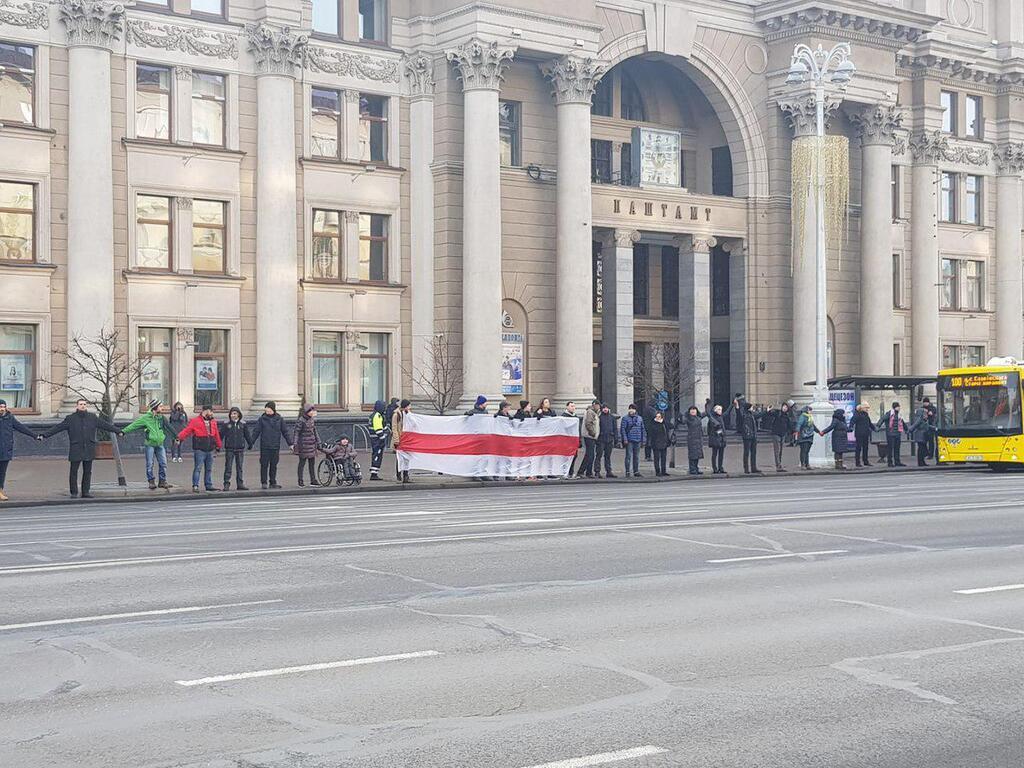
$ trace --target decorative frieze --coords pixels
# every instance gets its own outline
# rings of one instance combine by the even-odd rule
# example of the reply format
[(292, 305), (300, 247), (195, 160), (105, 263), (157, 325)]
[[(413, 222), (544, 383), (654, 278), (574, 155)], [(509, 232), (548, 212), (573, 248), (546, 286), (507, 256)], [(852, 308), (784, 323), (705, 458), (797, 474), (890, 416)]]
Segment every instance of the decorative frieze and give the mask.
[(196, 27), (159, 23), (138, 19), (129, 19), (127, 23), (127, 42), (144, 47), (158, 48), (221, 59), (237, 59), (239, 54), (238, 39), (236, 35)]
[(488, 42), (478, 39), (473, 39), (456, 49), (447, 51), (446, 58), (457, 68), (464, 91), (479, 90), (500, 90), (504, 75), (514, 54), (514, 49), (500, 45), (496, 42)]
[(0, 23), (32, 29), (49, 29), (49, 4), (34, 2), (23, 2), (17, 3), (10, 0), (0, 0)]
[(863, 145), (889, 145), (895, 147), (896, 139), (902, 123), (903, 115), (895, 106), (887, 104), (878, 104), (850, 114), (850, 120), (856, 128)]
[(988, 150), (984, 148), (962, 144), (954, 144), (950, 142), (947, 134), (937, 130), (919, 132), (910, 139), (909, 146), (915, 160), (928, 163), (946, 162), (979, 166), (987, 166), (990, 161), (990, 155)]
[(319, 46), (307, 46), (305, 52), (305, 66), (309, 71), (346, 76), (387, 83), (398, 83), (401, 79), (398, 61), (364, 54), (355, 54)]
[(542, 66), (541, 70), (545, 77), (551, 81), (554, 87), (552, 92), (557, 104), (584, 104), (589, 106), (592, 102), (592, 97), (598, 83), (606, 70), (606, 65), (592, 58), (570, 54)]
[(432, 97), (435, 89), (435, 83), (433, 75), (433, 59), (425, 53), (415, 53), (404, 60), (403, 67), (404, 73), (409, 83), (410, 96), (414, 98), (421, 97)]
[[(817, 123), (816, 100), (814, 94), (806, 94), (798, 97), (780, 100), (779, 107), (786, 113), (795, 137), (816, 135), (817, 130)], [(824, 106), (825, 127), (827, 128), (830, 120), (840, 105), (841, 100), (838, 96), (826, 95)]]
[(297, 34), (289, 27), (280, 27), (261, 22), (257, 24), (246, 25), (245, 29), (249, 51), (253, 54), (258, 75), (282, 75), (294, 77), (297, 69), (302, 66), (303, 54), (308, 42), (308, 35)]
[(994, 154), (998, 170), (1002, 173), (1007, 174), (1019, 174), (1024, 172), (1024, 143), (1018, 142), (1006, 142), (999, 145), (995, 151)]
[(110, 48), (121, 39), (125, 25), (125, 4), (102, 0), (59, 0), (58, 7), (59, 16), (66, 29), (69, 46), (86, 46)]

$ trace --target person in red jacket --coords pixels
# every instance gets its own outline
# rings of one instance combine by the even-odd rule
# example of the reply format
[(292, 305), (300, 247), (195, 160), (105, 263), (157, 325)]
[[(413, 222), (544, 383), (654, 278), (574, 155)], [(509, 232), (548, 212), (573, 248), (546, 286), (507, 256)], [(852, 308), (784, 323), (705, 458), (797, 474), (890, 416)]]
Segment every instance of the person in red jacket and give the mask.
[(217, 423), (213, 417), (213, 412), (211, 406), (203, 406), (201, 415), (191, 419), (186, 427), (176, 436), (179, 443), (191, 435), (194, 460), (194, 469), (192, 479), (192, 489), (194, 493), (199, 491), (200, 468), (203, 467), (203, 476), (206, 491), (218, 491), (213, 482), (212, 473), (214, 461), (214, 452), (222, 449), (222, 442)]

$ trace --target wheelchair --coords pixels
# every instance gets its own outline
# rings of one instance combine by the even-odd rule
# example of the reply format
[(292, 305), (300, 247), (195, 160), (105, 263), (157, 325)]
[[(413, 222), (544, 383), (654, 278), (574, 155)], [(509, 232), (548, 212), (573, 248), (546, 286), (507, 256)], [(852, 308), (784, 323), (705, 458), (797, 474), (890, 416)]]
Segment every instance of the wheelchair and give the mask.
[(319, 451), (325, 455), (319, 462), (316, 469), (316, 477), (321, 486), (326, 487), (334, 485), (352, 487), (360, 484), (362, 480), (361, 467), (356, 459), (350, 460), (351, 470), (350, 475), (345, 473), (345, 461), (341, 459), (335, 459), (331, 454), (336, 447), (337, 443), (324, 443), (319, 446)]

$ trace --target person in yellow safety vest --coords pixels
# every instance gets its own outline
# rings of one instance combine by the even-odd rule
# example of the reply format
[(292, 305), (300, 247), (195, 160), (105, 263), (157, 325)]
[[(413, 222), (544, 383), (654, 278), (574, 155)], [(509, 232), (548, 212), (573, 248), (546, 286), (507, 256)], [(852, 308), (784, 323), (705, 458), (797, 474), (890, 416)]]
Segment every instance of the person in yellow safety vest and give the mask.
[(386, 405), (381, 399), (374, 404), (374, 408), (369, 418), (369, 426), (371, 437), (371, 460), (370, 481), (381, 480), (380, 471), (384, 452), (389, 432), (389, 428), (385, 416)]

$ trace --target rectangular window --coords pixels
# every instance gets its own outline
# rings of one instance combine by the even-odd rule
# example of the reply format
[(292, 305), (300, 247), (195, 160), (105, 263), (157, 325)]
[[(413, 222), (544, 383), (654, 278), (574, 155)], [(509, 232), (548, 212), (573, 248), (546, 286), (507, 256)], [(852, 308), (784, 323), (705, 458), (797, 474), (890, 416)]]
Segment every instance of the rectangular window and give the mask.
[(711, 252), (711, 276), (712, 316), (730, 316), (730, 306), (731, 296), (729, 255), (720, 247), (716, 246)]
[(388, 110), (386, 97), (364, 94), (360, 94), (360, 159), (365, 162), (387, 162), (388, 148)]
[(225, 121), (226, 87), (225, 75), (195, 71), (193, 75), (192, 90), (192, 141), (197, 144), (216, 146), (225, 146)]
[(592, 241), (592, 310), (594, 314), (600, 315), (603, 311), (603, 268), (602, 245), (601, 241)]
[(984, 262), (975, 260), (965, 260), (959, 263), (963, 281), (961, 309), (969, 311), (981, 311), (984, 307)]
[(31, 184), (4, 181), (0, 181), (0, 261), (31, 262), (35, 260), (34, 240), (35, 224), (35, 186)]
[(385, 215), (362, 213), (359, 219), (359, 238), (360, 242), (359, 263), (359, 277), (360, 281), (381, 282), (386, 282), (388, 278), (388, 241), (389, 217)]
[(137, 137), (165, 141), (171, 141), (171, 73), (169, 68), (144, 64), (136, 64), (136, 73), (135, 116)]
[(610, 183), (612, 175), (612, 142), (603, 140), (591, 140), (592, 163), (592, 182), (602, 184)]
[(971, 224), (982, 225), (982, 177), (977, 175), (967, 175), (964, 179), (965, 189), (964, 211), (963, 222)]
[(891, 168), (891, 182), (890, 186), (891, 192), (891, 213), (893, 221), (900, 219), (902, 213), (901, 194), (902, 196), (900, 167), (894, 164)]
[(591, 106), (591, 114), (597, 116), (612, 117), (613, 99), (612, 76), (606, 76), (597, 83), (592, 99)]
[(662, 317), (677, 318), (679, 314), (679, 248), (666, 246), (661, 249), (661, 279)]
[(35, 388), (35, 326), (16, 324), (0, 324), (0, 397), (6, 400), (10, 409), (20, 411), (32, 411), (35, 406), (34, 394)]
[(957, 97), (955, 93), (947, 91), (942, 91), (940, 97), (940, 105), (942, 109), (942, 130), (948, 133), (955, 134), (957, 127)]
[(224, 16), (224, 8), (221, 0), (191, 0), (190, 5), (192, 14), (207, 15), (222, 17)]
[(228, 334), (227, 330), (203, 329), (196, 328), (194, 332), (196, 346), (195, 355), (195, 403), (198, 408), (209, 406), (216, 409), (226, 407), (227, 379)]
[(388, 20), (386, 0), (359, 0), (358, 10), (359, 14), (359, 32), (360, 40), (364, 42), (371, 42), (383, 44), (387, 42), (387, 25)]
[(652, 380), (651, 342), (634, 342), (633, 349), (634, 358), (633, 363), (633, 391), (632, 398), (634, 403), (641, 407), (648, 395), (648, 389), (646, 385)]
[(940, 182), (940, 208), (939, 215), (940, 221), (947, 222), (952, 222), (956, 221), (957, 208), (957, 178), (955, 173), (942, 172)]
[(363, 408), (371, 408), (377, 400), (386, 402), (388, 398), (389, 360), (389, 334), (383, 333), (361, 333), (360, 338), (361, 352), (360, 356), (361, 372), (361, 399)]
[(985, 348), (981, 345), (968, 345), (961, 348), (961, 365), (965, 367), (975, 367), (984, 365), (985, 361)]
[(171, 198), (162, 196), (138, 195), (136, 199), (136, 265), (139, 269), (158, 270), (170, 270), (172, 266), (171, 250), (172, 236)]
[(342, 248), (341, 213), (337, 211), (314, 209), (313, 214), (312, 239), (312, 262), (313, 278), (323, 280), (338, 280), (342, 277), (340, 268)]
[(959, 367), (959, 347), (952, 345), (947, 345), (943, 344), (941, 350), (942, 364), (942, 368), (946, 369)]
[(632, 166), (632, 152), (631, 143), (623, 143), (620, 150), (620, 183), (625, 186), (634, 186)]
[(192, 250), (193, 269), (195, 272), (223, 274), (226, 269), (225, 248), (226, 236), (226, 204), (219, 201), (197, 199), (193, 201)]
[(900, 343), (893, 343), (893, 375), (898, 376), (902, 375), (902, 349)]
[(712, 194), (720, 196), (733, 196), (733, 171), (731, 153), (729, 146), (712, 147)]
[(972, 138), (979, 139), (983, 139), (983, 124), (982, 97), (975, 95), (966, 95), (965, 100), (965, 135)]
[(311, 390), (308, 402), (320, 406), (342, 407), (341, 397), (342, 365), (344, 350), (344, 334), (331, 332), (313, 332), (312, 339)]
[(29, 125), (34, 125), (35, 65), (35, 47), (3, 42), (0, 45), (0, 123), (11, 123)]
[(649, 316), (649, 250), (647, 244), (636, 244), (633, 248), (633, 312), (635, 316)]
[(172, 387), (171, 380), (173, 368), (172, 364), (174, 331), (169, 328), (150, 328), (140, 327), (138, 331), (138, 359), (144, 363), (141, 373), (139, 407), (140, 412), (145, 411), (149, 402), (156, 399), (169, 407), (172, 401)]
[(941, 279), (940, 308), (947, 310), (954, 310), (958, 308), (959, 301), (958, 296), (958, 262), (953, 259), (941, 259)]
[(340, 35), (340, 7), (339, 0), (312, 0), (312, 29), (314, 33), (336, 37)]
[(315, 157), (336, 159), (340, 157), (342, 115), (340, 91), (313, 87), (311, 93), (311, 154)]
[(518, 102), (501, 100), (499, 104), (499, 134), (501, 165), (506, 166), (521, 166), (521, 104)]
[(903, 268), (902, 255), (898, 253), (892, 253), (892, 294), (893, 308), (899, 309), (903, 307)]

